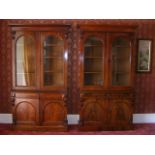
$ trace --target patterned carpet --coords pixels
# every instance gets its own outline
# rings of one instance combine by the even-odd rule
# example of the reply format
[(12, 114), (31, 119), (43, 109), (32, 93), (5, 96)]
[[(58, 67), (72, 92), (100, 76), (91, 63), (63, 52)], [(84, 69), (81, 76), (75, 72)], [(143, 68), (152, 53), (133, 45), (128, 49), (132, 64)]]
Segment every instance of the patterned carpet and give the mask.
[(82, 132), (77, 130), (76, 128), (70, 129), (66, 132), (60, 132), (44, 131), (45, 132), (37, 131), (26, 131), (16, 130), (12, 130), (10, 125), (0, 125), (0, 135), (155, 135), (155, 124), (135, 124), (133, 130), (121, 131), (108, 131), (88, 132)]

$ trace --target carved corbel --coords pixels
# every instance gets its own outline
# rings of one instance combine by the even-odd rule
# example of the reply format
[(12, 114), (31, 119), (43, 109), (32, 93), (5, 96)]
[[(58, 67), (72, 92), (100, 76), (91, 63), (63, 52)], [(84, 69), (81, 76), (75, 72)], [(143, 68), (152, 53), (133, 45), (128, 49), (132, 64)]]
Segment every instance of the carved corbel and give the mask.
[(11, 34), (12, 32), (12, 39), (15, 39), (16, 31), (12, 31)]
[(13, 107), (15, 104), (15, 93), (11, 93), (10, 102), (12, 105)]

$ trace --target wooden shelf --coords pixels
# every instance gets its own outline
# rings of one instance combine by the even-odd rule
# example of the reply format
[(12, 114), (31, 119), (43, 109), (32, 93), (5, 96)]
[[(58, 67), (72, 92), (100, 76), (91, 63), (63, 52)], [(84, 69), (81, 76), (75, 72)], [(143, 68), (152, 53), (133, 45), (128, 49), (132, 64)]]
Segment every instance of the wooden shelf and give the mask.
[(117, 71), (118, 72), (113, 72), (113, 74), (129, 74), (129, 72), (125, 72)]
[(15, 73), (18, 74), (35, 74), (35, 72), (31, 72), (33, 73)]
[(64, 47), (64, 45), (62, 44), (47, 44), (43, 46), (45, 47), (43, 48), (50, 47), (55, 47), (60, 46)]
[(130, 60), (130, 58), (114, 58), (113, 57), (112, 62), (117, 63), (119, 63), (124, 62), (122, 63), (126, 62), (129, 62)]
[(115, 48), (115, 47), (118, 48), (130, 48), (130, 45), (128, 46), (116, 45), (112, 47)]
[(63, 57), (60, 57), (53, 56), (49, 57), (44, 57), (44, 59), (63, 59)]
[(102, 60), (104, 58), (100, 57), (86, 57), (83, 59), (101, 59)]
[(84, 74), (99, 74), (103, 72), (101, 71), (99, 72), (84, 72)]
[(102, 47), (104, 45), (84, 45), (84, 47)]
[(44, 73), (63, 73), (63, 71), (53, 71), (49, 70), (51, 71), (44, 71)]

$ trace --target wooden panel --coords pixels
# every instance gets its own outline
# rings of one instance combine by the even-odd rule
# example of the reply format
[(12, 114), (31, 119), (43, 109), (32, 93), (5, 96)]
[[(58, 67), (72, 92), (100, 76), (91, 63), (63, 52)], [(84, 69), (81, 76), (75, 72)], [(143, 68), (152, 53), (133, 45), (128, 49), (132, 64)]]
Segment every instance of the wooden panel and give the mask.
[(133, 115), (132, 117), (133, 110), (131, 101), (130, 101), (126, 99), (117, 99), (115, 100), (110, 100), (108, 106), (109, 104), (108, 109), (108, 118), (109, 116), (108, 123), (108, 129), (111, 130), (127, 130), (132, 129), (132, 119)]
[(67, 112), (66, 108), (63, 104), (62, 102), (54, 101), (47, 101), (43, 104), (45, 104), (43, 108), (43, 112), (42, 110), (43, 116), (43, 122), (41, 122), (45, 125), (60, 124), (65, 124), (66, 122), (67, 116)]
[(41, 124), (43, 126), (51, 126), (51, 128), (60, 129), (66, 130), (67, 128), (67, 107), (65, 105), (65, 101), (66, 101), (63, 94), (57, 94), (53, 95), (52, 93), (50, 94), (41, 94), (40, 106), (40, 110)]
[(132, 129), (132, 124), (133, 104), (133, 97), (132, 93), (128, 92), (109, 91), (111, 92), (101, 92), (97, 94), (93, 93), (93, 92), (81, 95), (81, 100), (82, 106), (81, 104), (80, 119), (80, 130), (90, 131), (91, 130), (123, 130)]
[(80, 130), (88, 131), (97, 130), (102, 130), (104, 126), (106, 126), (107, 113), (106, 110), (108, 105), (107, 104), (107, 100), (103, 98), (99, 98), (99, 97), (92, 95), (94, 94), (88, 94), (90, 95), (84, 96), (81, 98), (82, 106), (81, 104), (80, 119)]
[(81, 30), (86, 32), (89, 31), (89, 32), (91, 31), (95, 32), (93, 31), (98, 32), (134, 32), (136, 27), (138, 26), (134, 26), (122, 25), (124, 24), (120, 25), (101, 25), (103, 24), (97, 25), (90, 25), (92, 24), (86, 25), (86, 24), (84, 25), (79, 25), (79, 27)]
[(132, 124), (133, 110), (134, 100), (134, 96), (132, 91), (111, 91), (111, 92), (107, 94), (108, 102), (107, 115), (108, 113), (108, 122), (107, 129), (110, 130), (125, 130), (132, 129)]
[(14, 123), (17, 125), (37, 125), (39, 123), (38, 116), (38, 100), (33, 99), (29, 99), (25, 98), (21, 99), (16, 98), (15, 100), (15, 104), (13, 110), (14, 119)]

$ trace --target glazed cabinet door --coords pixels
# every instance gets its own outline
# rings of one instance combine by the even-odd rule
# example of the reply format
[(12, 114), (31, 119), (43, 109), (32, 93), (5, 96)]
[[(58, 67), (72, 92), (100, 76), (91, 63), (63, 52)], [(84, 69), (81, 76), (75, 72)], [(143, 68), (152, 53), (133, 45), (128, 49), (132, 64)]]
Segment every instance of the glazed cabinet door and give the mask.
[(114, 88), (124, 88), (131, 87), (132, 85), (133, 80), (132, 75), (133, 77), (132, 57), (133, 59), (132, 55), (133, 49), (132, 44), (132, 40), (130, 36), (131, 35), (125, 34), (113, 34), (112, 36), (111, 34), (110, 47), (110, 72), (110, 86)]
[(25, 89), (23, 90), (30, 89), (36, 89), (38, 81), (37, 78), (37, 38), (37, 34), (34, 32), (27, 32), (19, 31), (21, 32), (16, 32), (15, 38), (13, 40), (13, 89)]
[(105, 40), (104, 36), (105, 35), (101, 36), (98, 34), (88, 34), (82, 37), (84, 38), (81, 41), (81, 59), (82, 57), (81, 64), (81, 90), (90, 90), (94, 89), (98, 90), (103, 89), (106, 84), (105, 75), (105, 59), (106, 55), (105, 50)]
[(51, 90), (64, 90), (67, 86), (67, 62), (68, 54), (67, 45), (63, 33), (62, 35), (55, 33), (50, 32), (46, 32), (41, 34), (41, 87), (42, 89)]

